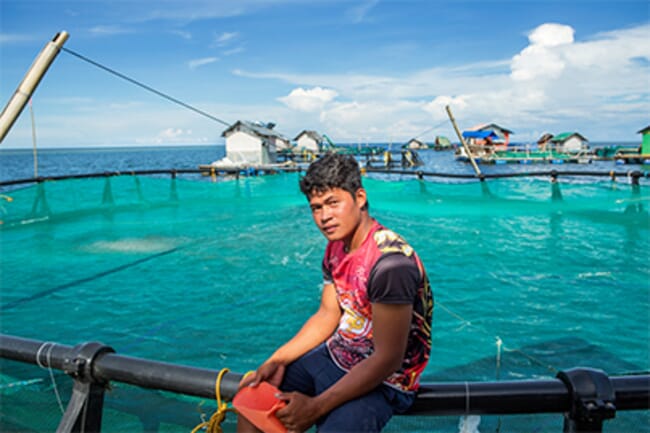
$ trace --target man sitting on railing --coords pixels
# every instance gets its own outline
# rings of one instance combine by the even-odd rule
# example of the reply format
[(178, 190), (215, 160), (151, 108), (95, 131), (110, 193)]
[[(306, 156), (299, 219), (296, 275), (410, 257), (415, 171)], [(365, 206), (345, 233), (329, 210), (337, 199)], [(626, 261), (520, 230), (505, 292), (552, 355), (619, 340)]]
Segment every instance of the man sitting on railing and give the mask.
[[(362, 186), (359, 165), (352, 156), (328, 154), (311, 165), (300, 183), (301, 190), (308, 198), (314, 222), (328, 240), (323, 263), (324, 282), (320, 307), (295, 336), (281, 347), (250, 376), (242, 382), (242, 386), (268, 381), (282, 389), (278, 397), (287, 402), (287, 406), (276, 412), (277, 418), (292, 432), (303, 432), (316, 423), (319, 432), (379, 432), (394, 414), (406, 411), (413, 403), (421, 374), (429, 358), (431, 343), (431, 324), (433, 298), (424, 267), (412, 248), (399, 236), (382, 226), (369, 215), (366, 191)], [(240, 415), (238, 425), (238, 432), (255, 431), (255, 427)]]

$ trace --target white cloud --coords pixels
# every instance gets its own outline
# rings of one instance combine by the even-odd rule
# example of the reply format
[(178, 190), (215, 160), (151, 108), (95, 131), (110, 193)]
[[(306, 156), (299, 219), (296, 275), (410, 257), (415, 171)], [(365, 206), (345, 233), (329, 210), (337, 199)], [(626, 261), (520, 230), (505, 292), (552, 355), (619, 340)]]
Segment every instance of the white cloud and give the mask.
[(159, 144), (168, 143), (182, 142), (191, 139), (192, 134), (192, 130), (185, 130), (178, 128), (167, 128), (159, 133), (154, 140), (154, 142)]
[(0, 33), (0, 45), (6, 45), (15, 43), (28, 42), (36, 40), (36, 38), (32, 36), (21, 34)]
[(215, 44), (218, 46), (222, 47), (230, 44), (239, 37), (239, 33), (237, 32), (225, 32), (215, 37)]
[(241, 47), (237, 47), (227, 50), (223, 51), (222, 55), (223, 54), (225, 56), (229, 56), (243, 52), (244, 52), (244, 48), (240, 46)]
[(317, 87), (310, 89), (304, 89), (301, 87), (292, 90), (288, 96), (277, 98), (279, 100), (289, 107), (295, 110), (309, 112), (321, 110), (326, 104), (334, 99), (338, 94), (334, 90)]
[(183, 39), (187, 40), (191, 40), (192, 39), (192, 35), (191, 33), (187, 31), (177, 30), (172, 30), (171, 33), (180, 37)]
[(575, 30), (571, 27), (566, 25), (553, 23), (547, 23), (539, 26), (530, 33), (528, 37), (531, 45), (535, 45), (548, 47), (552, 47), (574, 43), (574, 36)]
[[(245, 78), (274, 79), (301, 86), (280, 100), (292, 109), (319, 114), (318, 121), (325, 132), (340, 140), (355, 140), (361, 136), (371, 136), (378, 141), (386, 141), (390, 136), (408, 138), (414, 130), (440, 124), (440, 130), (432, 132), (455, 136), (443, 107), (450, 104), (461, 129), (483, 122), (496, 122), (515, 130), (517, 141), (537, 140), (540, 129), (555, 131), (580, 130), (586, 134), (593, 128), (593, 119), (611, 119), (614, 113), (628, 122), (647, 123), (650, 50), (647, 38), (650, 34), (650, 25), (604, 33), (583, 41), (575, 41), (573, 27), (557, 24), (543, 24), (529, 33), (529, 46), (507, 59), (449, 67), (439, 66), (402, 76), (351, 74), (297, 74), (253, 73), (239, 70), (234, 73)], [(331, 102), (321, 105), (317, 99), (310, 99), (305, 88), (326, 88), (336, 92), (338, 98), (346, 102)], [(611, 131), (607, 134), (632, 137), (636, 131)]]
[(530, 80), (540, 77), (558, 78), (566, 67), (566, 61), (562, 53), (562, 47), (574, 43), (574, 30), (569, 26), (558, 24), (543, 24), (532, 31), (529, 35), (530, 45), (512, 58), (512, 78), (515, 80)]
[(217, 57), (207, 57), (205, 58), (195, 59), (188, 62), (188, 67), (193, 70), (198, 68), (215, 62), (219, 60)]
[[(647, 124), (647, 114), (650, 110), (650, 24), (583, 37), (567, 25), (549, 23), (533, 28), (528, 34), (528, 45), (491, 61), (447, 66), (432, 58), (432, 66), (413, 71), (371, 73), (271, 73), (264, 71), (233, 71), (240, 82), (253, 79), (279, 81), (283, 90), (257, 103), (234, 101), (217, 103), (206, 95), (206, 101), (187, 101), (230, 122), (239, 119), (262, 119), (276, 122), (279, 131), (291, 137), (306, 128), (326, 133), (337, 142), (406, 140), (433, 126), (441, 125), (430, 133), (456, 137), (443, 107), (450, 105), (461, 129), (483, 122), (496, 122), (515, 131), (514, 141), (536, 140), (541, 131), (560, 132), (566, 130), (578, 130), (590, 139), (638, 139), (637, 131)], [(66, 142), (65, 136), (85, 143), (110, 137), (132, 144), (136, 135), (138, 143), (178, 142), (198, 143), (219, 141), (223, 126), (167, 103), (154, 107), (143, 97), (143, 106), (117, 109), (98, 104), (83, 104), (85, 110), (96, 110), (97, 119), (105, 119), (110, 112), (111, 123), (93, 119), (90, 112), (75, 111), (76, 116), (65, 116), (48, 125), (42, 116), (39, 120), (39, 139), (57, 143)], [(233, 32), (214, 36), (213, 43), (223, 38), (224, 51), (239, 46), (241, 37)], [(30, 124), (25, 120), (22, 141), (30, 146)], [(194, 67), (209, 64), (213, 57), (193, 60)], [(163, 128), (159, 125), (174, 125), (173, 129)], [(72, 106), (65, 105), (65, 111), (73, 110)], [(262, 83), (265, 90), (272, 86)]]
[(423, 105), (422, 108), (425, 112), (429, 113), (434, 119), (439, 119), (447, 116), (445, 107), (449, 105), (452, 111), (459, 110), (465, 110), (468, 105), (464, 96), (453, 97), (444, 95), (436, 97), (431, 101)]
[(115, 25), (100, 25), (90, 28), (89, 31), (90, 33), (97, 36), (108, 36), (120, 34), (127, 34), (135, 32), (131, 29), (125, 28), (121, 26)]
[(355, 23), (359, 23), (364, 21), (371, 10), (376, 6), (379, 1), (377, 0), (367, 0), (362, 2), (362, 3), (347, 10), (345, 14), (346, 18)]

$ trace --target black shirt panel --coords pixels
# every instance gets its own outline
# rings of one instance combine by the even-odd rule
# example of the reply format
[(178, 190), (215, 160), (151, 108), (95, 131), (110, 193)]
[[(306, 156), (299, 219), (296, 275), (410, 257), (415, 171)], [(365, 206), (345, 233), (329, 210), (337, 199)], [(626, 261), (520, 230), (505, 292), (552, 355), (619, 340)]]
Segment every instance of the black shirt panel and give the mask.
[(422, 276), (414, 258), (406, 256), (400, 253), (392, 253), (381, 257), (375, 264), (369, 275), (368, 288), (368, 297), (371, 303), (399, 304), (409, 304), (413, 303), (422, 282)]

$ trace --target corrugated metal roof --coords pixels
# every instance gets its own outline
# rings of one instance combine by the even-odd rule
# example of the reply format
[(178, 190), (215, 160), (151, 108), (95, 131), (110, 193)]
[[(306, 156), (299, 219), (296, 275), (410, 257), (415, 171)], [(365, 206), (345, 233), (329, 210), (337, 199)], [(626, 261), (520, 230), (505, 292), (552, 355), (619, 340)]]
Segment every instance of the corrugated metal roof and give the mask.
[(463, 131), (462, 136), (466, 138), (478, 138), (482, 139), (489, 138), (498, 138), (497, 134), (493, 131), (492, 130), (484, 131), (475, 131), (469, 130), (471, 131)]
[(494, 123), (481, 123), (483, 124), (476, 125), (468, 129), (470, 131), (491, 130), (492, 130), (496, 129), (505, 132), (503, 133), (514, 134), (514, 132), (506, 128), (500, 126)]
[(565, 132), (559, 134), (555, 136), (550, 140), (553, 142), (563, 142), (567, 140), (573, 136), (576, 136), (584, 141), (588, 141), (585, 137), (580, 134), (576, 132)]
[(259, 122), (241, 121), (237, 121), (236, 123), (230, 126), (230, 127), (223, 131), (222, 136), (224, 137), (230, 132), (238, 128), (239, 127), (241, 131), (246, 131), (258, 136), (263, 137), (276, 137), (286, 141), (290, 141), (289, 139), (271, 128), (275, 126), (274, 124), (267, 124), (265, 125)]
[(304, 134), (310, 137), (315, 141), (319, 143), (323, 143), (323, 138), (318, 132), (311, 130), (303, 130), (292, 140), (296, 141)]

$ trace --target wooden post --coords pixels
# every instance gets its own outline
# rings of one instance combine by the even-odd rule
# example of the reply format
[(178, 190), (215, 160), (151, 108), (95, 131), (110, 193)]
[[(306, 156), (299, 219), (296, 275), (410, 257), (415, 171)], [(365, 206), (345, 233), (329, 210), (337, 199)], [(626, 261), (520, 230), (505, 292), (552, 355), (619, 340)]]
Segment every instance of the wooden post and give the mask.
[(449, 105), (446, 105), (446, 110), (459, 139), (477, 175), (481, 176), (481, 172), (472, 155), (468, 145), (466, 143), (460, 132), (453, 116)]
[(0, 115), (0, 143), (4, 138), (20, 114), (44, 75), (58, 54), (63, 45), (68, 38), (68, 32), (62, 31), (56, 35), (52, 41), (47, 43), (32, 65), (12, 97)]

